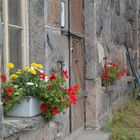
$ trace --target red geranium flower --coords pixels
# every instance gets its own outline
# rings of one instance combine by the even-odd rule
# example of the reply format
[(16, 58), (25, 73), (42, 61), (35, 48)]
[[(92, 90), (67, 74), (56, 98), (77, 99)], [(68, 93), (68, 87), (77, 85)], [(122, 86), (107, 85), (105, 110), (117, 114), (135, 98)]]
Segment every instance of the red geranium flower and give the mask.
[(6, 94), (12, 94), (13, 92), (13, 90), (11, 86), (7, 86), (6, 89)]
[(63, 70), (62, 72), (63, 76), (67, 79), (69, 79), (69, 75), (67, 70)]
[(126, 74), (126, 69), (122, 68), (121, 71), (123, 74)]
[(55, 74), (53, 72), (50, 77), (50, 81), (57, 80), (57, 78)]
[(46, 74), (45, 73), (41, 73), (40, 76), (41, 79), (45, 80), (46, 76)]
[(79, 90), (79, 85), (78, 84), (73, 86), (73, 90), (75, 90), (75, 92)]
[(113, 65), (111, 66), (116, 67), (116, 64), (114, 63), (111, 64)]
[(68, 100), (69, 99), (71, 103), (76, 104), (78, 100), (77, 97), (77, 95), (75, 94), (69, 94)]
[(1, 78), (2, 83), (6, 82), (6, 78), (7, 79), (5, 74), (3, 74), (2, 73)]
[(71, 86), (70, 85), (69, 89), (66, 90), (67, 94), (75, 94), (75, 91), (73, 87)]
[(57, 107), (53, 107), (52, 110), (51, 110), (53, 115), (55, 115), (59, 113), (60, 113)]
[(51, 86), (48, 86), (47, 89), (50, 90), (51, 90)]
[(47, 110), (47, 105), (44, 103), (42, 103), (40, 107), (41, 111), (44, 112)]
[(79, 85), (77, 84), (78, 85), (71, 86), (66, 90), (67, 94), (76, 94), (76, 93), (79, 89)]
[(117, 79), (120, 80), (121, 80), (121, 75), (120, 74), (116, 74)]

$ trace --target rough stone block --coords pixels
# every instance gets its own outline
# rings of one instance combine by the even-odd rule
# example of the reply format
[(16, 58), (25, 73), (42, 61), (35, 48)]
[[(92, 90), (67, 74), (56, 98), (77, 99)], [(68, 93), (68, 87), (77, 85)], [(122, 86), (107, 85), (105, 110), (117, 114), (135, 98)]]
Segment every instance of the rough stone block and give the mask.
[(103, 24), (102, 37), (101, 35), (103, 43), (104, 44), (111, 42), (111, 13), (109, 9), (107, 12), (106, 10), (106, 12), (102, 18), (103, 20)]
[(57, 125), (57, 130), (56, 139), (59, 140), (63, 139), (65, 136), (69, 134), (70, 129), (70, 125), (69, 122), (70, 124), (69, 117), (69, 108), (64, 110), (65, 113), (62, 113), (58, 115), (56, 115), (55, 120), (55, 121)]
[(120, 13), (120, 0), (111, 0), (111, 8), (114, 8), (115, 12), (119, 17)]
[(85, 24), (85, 36), (88, 37), (93, 37), (94, 39), (95, 35), (94, 37), (96, 29), (95, 26), (95, 18), (96, 20), (95, 16), (94, 18), (95, 10), (94, 8), (93, 10), (94, 4), (93, 0), (87, 0), (85, 1), (84, 2), (84, 11), (85, 9), (84, 13), (84, 17), (85, 21), (84, 20)]
[(58, 71), (59, 69), (59, 67), (58, 62), (60, 61), (64, 62), (64, 54), (63, 47), (61, 45), (61, 32), (59, 31), (54, 31), (56, 32), (46, 29), (46, 46), (45, 50), (46, 54), (46, 71), (50, 72), (48, 71), (52, 69), (55, 71)]
[(123, 20), (122, 17), (119, 17), (114, 14), (113, 13), (111, 20), (111, 33), (112, 31), (111, 35), (112, 37), (111, 41), (116, 44), (123, 44), (127, 42), (127, 25), (126, 21)]
[(65, 67), (66, 68), (68, 69), (69, 67), (69, 48), (68, 37), (66, 36), (61, 36), (61, 44), (64, 44), (61, 46), (64, 53), (63, 52), (64, 57), (63, 55), (64, 59), (63, 58)]
[(89, 128), (89, 127), (94, 128), (96, 127), (96, 95), (94, 90), (96, 90), (92, 88), (95, 87), (95, 82), (92, 80), (86, 80), (86, 89), (88, 93), (88, 97), (86, 99), (86, 127)]
[(133, 32), (132, 27), (129, 23), (128, 26), (128, 37), (127, 42), (128, 46), (132, 46), (133, 44)]
[(110, 8), (111, 4), (111, 0), (102, 0), (102, 4), (104, 9), (106, 10)]
[[(100, 37), (101, 34), (103, 29), (103, 22), (105, 14), (103, 10), (103, 6), (99, 3), (97, 3), (96, 6), (96, 14), (95, 21), (94, 21), (96, 24), (96, 33), (97, 37)], [(90, 16), (90, 18), (91, 18), (91, 17)]]
[(45, 33), (45, 27), (44, 29), (45, 23), (44, 12), (43, 8), (44, 10), (44, 0), (32, 0), (30, 1), (29, 2), (29, 22), (30, 20), (29, 25), (29, 51), (30, 49), (29, 54), (30, 62), (35, 61), (38, 63), (46, 64), (45, 63)]
[(85, 41), (86, 45), (85, 43), (86, 47), (85, 45), (86, 53), (86, 78), (89, 79), (95, 79), (97, 76), (98, 75), (97, 71), (97, 67), (98, 63), (97, 65), (98, 59), (97, 49), (96, 46), (97, 48), (95, 40), (92, 39), (94, 38), (87, 38)]

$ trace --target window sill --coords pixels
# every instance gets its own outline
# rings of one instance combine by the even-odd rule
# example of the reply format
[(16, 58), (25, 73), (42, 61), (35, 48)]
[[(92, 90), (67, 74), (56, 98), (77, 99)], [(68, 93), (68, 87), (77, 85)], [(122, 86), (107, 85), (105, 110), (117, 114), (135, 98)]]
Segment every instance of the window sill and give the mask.
[(8, 137), (11, 135), (14, 135), (21, 132), (33, 131), (43, 127), (45, 124), (43, 117), (39, 116), (32, 118), (23, 118), (9, 117), (5, 117), (3, 121), (2, 134), (2, 136), (3, 138)]

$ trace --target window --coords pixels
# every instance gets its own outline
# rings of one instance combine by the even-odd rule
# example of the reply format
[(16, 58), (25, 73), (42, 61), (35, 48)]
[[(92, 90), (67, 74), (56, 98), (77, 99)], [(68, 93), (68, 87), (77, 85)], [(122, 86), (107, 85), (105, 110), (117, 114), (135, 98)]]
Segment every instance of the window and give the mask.
[(64, 28), (65, 26), (65, 1), (63, 0), (61, 0), (61, 27)]
[(28, 58), (29, 60), (27, 46), (28, 42), (27, 26), (27, 15), (26, 10), (27, 12), (26, 4), (26, 0), (1, 0), (2, 4), (2, 16), (3, 34), (3, 56), (4, 70), (7, 74), (8, 72), (6, 65), (9, 62), (11, 62), (15, 64), (15, 68), (17, 69), (22, 67), (23, 66), (28, 64)]
[(0, 15), (1, 17), (2, 9), (2, 0), (0, 0)]

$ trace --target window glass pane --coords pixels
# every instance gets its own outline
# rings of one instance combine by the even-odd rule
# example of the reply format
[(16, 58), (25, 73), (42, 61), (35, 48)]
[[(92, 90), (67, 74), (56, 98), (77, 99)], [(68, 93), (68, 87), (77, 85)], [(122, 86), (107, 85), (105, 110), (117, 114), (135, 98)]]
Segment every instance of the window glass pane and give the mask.
[(18, 69), (22, 67), (22, 59), (21, 61), (22, 56), (22, 52), (21, 39), (21, 34), (22, 30), (20, 29), (15, 28), (11, 27), (9, 27), (9, 54), (10, 62), (14, 63), (15, 64), (15, 68)]
[(61, 27), (65, 27), (65, 5), (64, 1), (61, 1)]
[[(2, 70), (1, 68), (2, 72), (4, 72), (4, 58), (3, 53), (2, 54), (1, 66)], [(3, 41), (4, 31), (4, 27), (3, 24), (1, 28), (3, 29), (1, 29), (2, 31), (2, 52), (3, 52)]]
[(0, 0), (0, 17), (2, 14), (2, 0)]
[(3, 10), (2, 12), (3, 8), (2, 10), (3, 3), (3, 0), (0, 0), (0, 10), (1, 22), (3, 22)]
[(8, 0), (8, 8), (9, 20), (9, 24), (17, 25), (21, 25), (21, 0)]

